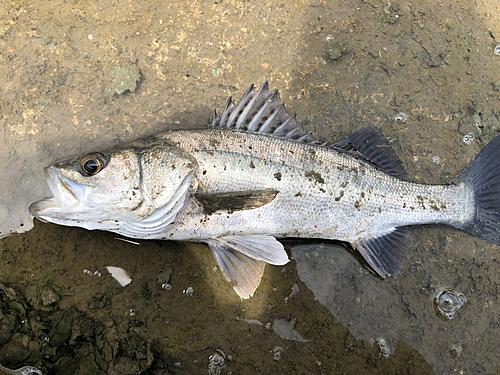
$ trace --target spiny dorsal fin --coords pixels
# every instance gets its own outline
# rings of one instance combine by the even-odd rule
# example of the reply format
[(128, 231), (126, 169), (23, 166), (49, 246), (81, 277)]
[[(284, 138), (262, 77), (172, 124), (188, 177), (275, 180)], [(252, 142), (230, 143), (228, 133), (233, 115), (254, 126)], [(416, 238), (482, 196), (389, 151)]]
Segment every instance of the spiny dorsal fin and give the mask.
[(271, 93), (267, 80), (256, 92), (253, 83), (244, 94), (237, 106), (235, 106), (230, 96), (220, 119), (215, 110), (213, 116), (209, 121), (208, 127), (221, 127), (252, 131), (282, 137), (300, 142), (314, 144), (326, 147), (339, 148), (352, 152), (359, 157), (363, 157), (391, 175), (401, 178), (406, 177), (406, 172), (401, 162), (387, 140), (378, 129), (371, 127), (364, 128), (359, 130), (346, 139), (335, 144), (325, 143), (314, 139), (310, 134), (306, 133), (296, 121), (296, 115), (289, 116), (284, 108), (284, 104), (280, 104), (277, 97), (277, 90)]
[(295, 115), (289, 116), (284, 108), (284, 104), (280, 104), (277, 97), (277, 91), (270, 92), (267, 80), (257, 91), (253, 91), (255, 85), (251, 85), (245, 93), (236, 107), (230, 97), (223, 112), (220, 119), (215, 111), (211, 120), (209, 120), (208, 127), (221, 127), (245, 130), (275, 135), (302, 142), (309, 143), (315, 142), (313, 138), (310, 134), (305, 133), (301, 126), (297, 124)]

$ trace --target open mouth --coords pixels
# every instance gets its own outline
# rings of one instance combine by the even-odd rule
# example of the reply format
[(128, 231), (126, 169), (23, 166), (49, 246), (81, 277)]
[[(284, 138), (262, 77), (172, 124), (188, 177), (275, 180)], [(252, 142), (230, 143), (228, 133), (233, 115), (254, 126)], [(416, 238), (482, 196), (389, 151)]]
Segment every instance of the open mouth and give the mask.
[(56, 167), (52, 166), (44, 169), (44, 174), (50, 190), (61, 209), (66, 210), (73, 208), (82, 203), (85, 197), (85, 186), (77, 183), (63, 176), (59, 170)]
[(44, 169), (44, 173), (46, 181), (53, 196), (53, 198), (38, 201), (30, 205), (29, 211), (34, 217), (43, 218), (49, 212), (53, 214), (58, 211), (75, 209), (84, 202), (84, 200), (86, 193), (86, 186), (75, 182), (63, 176), (59, 170), (56, 167), (52, 166)]

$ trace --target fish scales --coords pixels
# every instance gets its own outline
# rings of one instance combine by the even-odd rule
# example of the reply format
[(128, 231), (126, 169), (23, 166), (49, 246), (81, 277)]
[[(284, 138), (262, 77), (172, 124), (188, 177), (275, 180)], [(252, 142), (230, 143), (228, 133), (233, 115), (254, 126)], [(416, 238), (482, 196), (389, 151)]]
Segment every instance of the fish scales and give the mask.
[(409, 244), (407, 236), (410, 226), (437, 223), (448, 224), (500, 246), (500, 137), (495, 138), (450, 185), (427, 185), (406, 181), (402, 164), (382, 134), (375, 128), (361, 129), (334, 145), (320, 143), (302, 129), (278, 101), (276, 91), (271, 94), (266, 81), (257, 92), (250, 87), (236, 106), (229, 98), (221, 117), (214, 113), (207, 129), (170, 131), (47, 167), (44, 172), (53, 197), (33, 203), (29, 211), (40, 220), (63, 225), (110, 231), (130, 238), (183, 240), (207, 243), (220, 269), (241, 298), (251, 298), (260, 282), (265, 264), (284, 265), (289, 261), (286, 251), (276, 238), (291, 237), (332, 239), (349, 242), (364, 258), (373, 271), (382, 277), (395, 275), (402, 263)]
[[(205, 217), (204, 211), (194, 206), (179, 217), (178, 223), (168, 229), (166, 238), (183, 240), (195, 237), (199, 239), (217, 237), (230, 234), (245, 235), (252, 233), (271, 234), (282, 237), (328, 238), (352, 242), (360, 237), (373, 238), (392, 231), (395, 227), (431, 223), (461, 223), (472, 216), (473, 203), (466, 185), (424, 185), (403, 181), (388, 175), (379, 169), (345, 152), (264, 135), (223, 129), (207, 129), (196, 131), (173, 131), (165, 133), (162, 138), (194, 155), (200, 165), (195, 178), (211, 193), (264, 189), (278, 189), (279, 193), (275, 201), (254, 211), (242, 211)], [(193, 224), (204, 217), (202, 225)]]

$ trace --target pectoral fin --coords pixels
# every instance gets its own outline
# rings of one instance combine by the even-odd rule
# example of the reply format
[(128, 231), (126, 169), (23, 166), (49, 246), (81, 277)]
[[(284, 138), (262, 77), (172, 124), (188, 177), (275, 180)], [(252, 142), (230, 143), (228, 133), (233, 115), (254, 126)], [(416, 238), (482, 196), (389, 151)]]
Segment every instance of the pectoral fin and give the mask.
[(229, 236), (208, 240), (207, 242), (214, 255), (217, 263), (228, 281), (234, 284), (233, 288), (242, 299), (246, 299), (252, 297), (260, 282), (266, 262), (271, 264), (278, 265), (286, 264), (289, 260), (287, 255), (281, 243), (271, 236), (256, 235), (243, 237), (233, 236)]
[(194, 195), (195, 197), (203, 206), (205, 213), (210, 214), (214, 212), (222, 210), (232, 212), (240, 210), (248, 210), (261, 207), (273, 201), (278, 193), (278, 190), (267, 189), (269, 190), (242, 191), (213, 194), (200, 192)]

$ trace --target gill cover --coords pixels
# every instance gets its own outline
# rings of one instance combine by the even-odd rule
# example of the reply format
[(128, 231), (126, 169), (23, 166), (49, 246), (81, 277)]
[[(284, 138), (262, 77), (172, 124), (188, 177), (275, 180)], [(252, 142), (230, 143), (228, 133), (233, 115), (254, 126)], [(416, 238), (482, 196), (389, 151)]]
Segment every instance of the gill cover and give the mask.
[(151, 137), (133, 144), (140, 151), (141, 178), (142, 206), (137, 212), (140, 219), (119, 222), (119, 228), (115, 231), (128, 237), (139, 238), (154, 237), (160, 233), (169, 225), (174, 222), (176, 216), (185, 206), (188, 200), (190, 188), (193, 184), (192, 178), (198, 166), (196, 160), (190, 155), (181, 149), (169, 144), (157, 137)]

